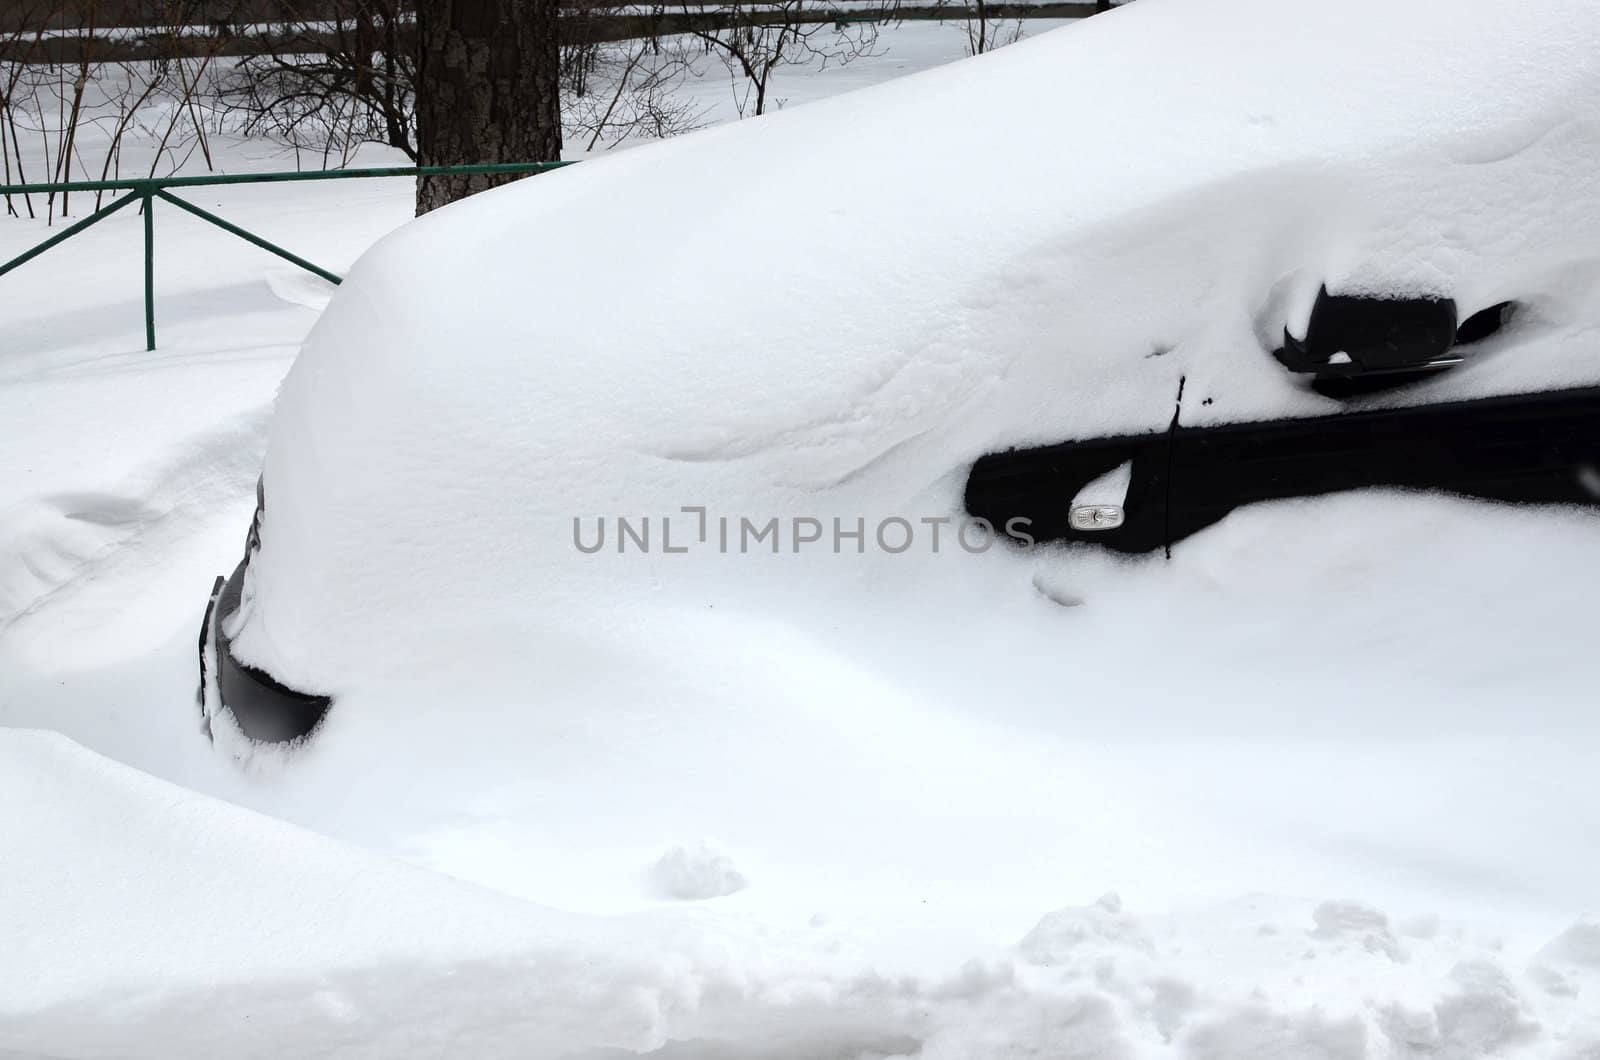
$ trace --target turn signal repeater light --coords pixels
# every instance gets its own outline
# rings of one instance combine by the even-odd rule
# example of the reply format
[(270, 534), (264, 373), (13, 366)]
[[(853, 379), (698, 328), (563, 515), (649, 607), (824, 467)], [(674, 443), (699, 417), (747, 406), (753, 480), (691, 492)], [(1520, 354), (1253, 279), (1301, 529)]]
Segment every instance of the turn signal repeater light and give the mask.
[(1071, 509), (1069, 516), (1069, 524), (1072, 529), (1084, 532), (1104, 531), (1117, 529), (1123, 525), (1125, 516), (1124, 509), (1118, 505), (1101, 504), (1077, 506)]

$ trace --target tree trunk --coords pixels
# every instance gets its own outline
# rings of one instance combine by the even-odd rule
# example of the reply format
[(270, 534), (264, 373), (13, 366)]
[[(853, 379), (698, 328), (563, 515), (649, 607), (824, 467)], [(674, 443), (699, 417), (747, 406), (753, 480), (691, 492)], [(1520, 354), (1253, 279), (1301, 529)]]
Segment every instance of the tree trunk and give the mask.
[[(440, 165), (554, 161), (560, 158), (558, 0), (417, 0), (419, 44), (416, 112), (419, 165)], [(506, 175), (418, 177), (416, 210), (419, 214), (517, 177)]]

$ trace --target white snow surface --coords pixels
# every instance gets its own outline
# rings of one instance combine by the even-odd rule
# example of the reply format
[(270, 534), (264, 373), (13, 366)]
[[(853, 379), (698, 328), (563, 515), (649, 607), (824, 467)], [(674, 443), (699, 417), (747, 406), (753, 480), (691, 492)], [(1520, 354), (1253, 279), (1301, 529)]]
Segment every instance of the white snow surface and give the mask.
[[(138, 321), (136, 217), (107, 221), (65, 313), (50, 302), (66, 271), (6, 277), (0, 415), (30, 446), (0, 469), (0, 1055), (179, 1057), (226, 1055), (744, 1058), (1589, 1058), (1600, 1054), (1600, 782), (1594, 778), (1600, 665), (1585, 641), (1600, 581), (1595, 517), (1380, 492), (1245, 509), (1160, 560), (1064, 549), (970, 555), (917, 520), (955, 514), (966, 463), (988, 448), (1167, 422), (1183, 376), (1185, 422), (1324, 407), (1286, 380), (1263, 346), (1325, 280), (1524, 301), (1517, 324), (1441, 387), (1488, 394), (1512, 379), (1594, 382), (1598, 11), (1580, 2), (1422, 4), (1145, 1), (984, 59), (538, 178), (405, 226), (364, 257), (317, 324), (271, 413), (267, 521), (240, 644), (285, 676), (339, 695), (317, 740), (288, 754), (202, 739), (193, 700), (194, 636), (211, 575), (238, 561), (275, 383), (325, 291), (202, 230), (160, 219), (163, 349), (150, 356), (92, 337)], [(408, 188), (226, 194), (237, 218), (336, 268), (404, 216)], [(723, 554), (694, 535), (706, 515), (782, 520), (782, 553)], [(868, 522), (864, 553), (792, 546), (795, 517)], [(652, 552), (616, 553), (616, 516), (652, 520)], [(882, 516), (910, 519), (917, 544), (893, 555), (871, 538)], [(584, 555), (572, 537), (605, 516), (607, 548)]]
[[(1183, 379), (1187, 423), (1333, 410), (1269, 357), (1286, 323), (1299, 329), (1318, 287), (1452, 294), (1467, 312), (1513, 297), (1528, 304), (1518, 328), (1429, 393), (1469, 395), (1600, 380), (1594, 337), (1600, 318), (1600, 10), (1586, 0), (1461, 4), (1444, 20), (1432, 4), (1153, 0), (981, 57), (805, 107), (608, 158), (473, 199), (396, 231), (363, 258), (309, 338), (280, 395), (265, 466), (268, 499), (261, 551), (237, 628), (237, 651), (301, 688), (353, 692), (453, 629), (526, 622), (529, 646), (642, 603), (766, 609), (772, 593), (796, 586), (843, 606), (867, 579), (915, 565), (902, 556), (740, 563), (718, 556), (589, 557), (571, 546), (574, 518), (668, 515), (700, 505), (735, 519), (933, 518), (959, 515), (962, 472), (978, 454), (1011, 445), (1165, 427)], [(966, 578), (996, 583), (954, 555), (923, 572), (950, 611)]]
[(1581, 921), (1530, 954), (1430, 916), (1399, 922), (1360, 902), (1305, 903), (1256, 895), (1198, 912), (1139, 917), (1114, 894), (1047, 913), (1013, 944), (990, 947), (938, 975), (886, 974), (825, 920), (762, 928), (714, 914), (599, 918), (563, 914), (392, 861), (168, 784), (93, 754), (56, 735), (12, 730), (0, 736), (0, 797), (31, 812), (8, 814), (0, 912), (0, 1042), (15, 1055), (160, 1057), (349, 1056), (616, 1057), (653, 1049), (668, 1057), (1158, 1057), (1223, 1058), (1523, 1055), (1589, 1057), (1596, 1046), (1592, 996), (1600, 987), (1600, 921)]

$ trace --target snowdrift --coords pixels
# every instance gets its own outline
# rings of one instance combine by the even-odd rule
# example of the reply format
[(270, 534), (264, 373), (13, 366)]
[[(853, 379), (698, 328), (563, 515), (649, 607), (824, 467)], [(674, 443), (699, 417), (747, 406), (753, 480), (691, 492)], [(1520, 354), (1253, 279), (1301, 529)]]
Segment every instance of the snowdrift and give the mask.
[(714, 916), (657, 915), (624, 921), (566, 916), (384, 859), (157, 781), (43, 733), (0, 732), (0, 804), (37, 809), (0, 818), (5, 902), (0, 908), (0, 1049), (87, 1057), (330, 1056), (617, 1057), (669, 1045), (661, 1055), (708, 1057), (969, 1057), (1036, 1056), (1221, 1058), (1511, 1055), (1584, 1056), (1597, 1045), (1591, 996), (1600, 989), (1600, 922), (1579, 921), (1533, 952), (1513, 952), (1433, 916), (1397, 921), (1361, 903), (1252, 898), (1171, 917), (1140, 917), (1114, 896), (1048, 913), (1017, 941), (935, 974), (887, 974), (848, 952), (825, 924), (762, 933)]
[[(958, 516), (961, 473), (978, 454), (1012, 445), (1164, 427), (1185, 379), (1186, 424), (1332, 410), (1268, 356), (1286, 324), (1301, 327), (1318, 287), (1452, 295), (1465, 313), (1512, 298), (1526, 307), (1518, 325), (1464, 371), (1429, 388), (1435, 398), (1594, 382), (1600, 203), (1600, 16), (1586, 0), (1436, 4), (1151, 0), (1002, 51), (829, 101), (577, 167), (465, 202), (395, 233), (362, 259), (310, 337), (279, 398), (267, 457), (264, 544), (236, 631), (235, 651), (297, 688), (338, 694), (361, 687), (449, 629), (552, 620), (592, 606), (619, 610), (646, 598), (759, 609), (787, 586), (853, 600), (864, 578), (907, 557), (835, 538), (833, 525)], [(581, 552), (574, 521), (677, 516), (680, 548), (695, 507), (734, 520), (786, 522), (779, 562), (730, 563), (718, 549), (663, 555), (660, 525), (649, 555)], [(793, 556), (793, 519), (811, 517), (827, 530), (822, 545)], [(925, 576), (959, 580), (959, 548)]]
[[(149, 778), (52, 736), (0, 729), (0, 986), (0, 1050), (78, 1056), (615, 1056), (657, 1049), (663, 1057), (1586, 1057), (1600, 1047), (1595, 912), (1600, 663), (1584, 642), (1600, 587), (1594, 517), (1397, 495), (1349, 496), (1245, 509), (1161, 559), (963, 548), (952, 527), (969, 461), (992, 449), (1166, 424), (1179, 395), (1194, 422), (1325, 411), (1267, 352), (1321, 285), (1452, 294), (1465, 309), (1516, 298), (1524, 312), (1434, 393), (1596, 382), (1600, 8), (1576, 1), (1422, 3), (1142, 0), (1126, 9), (950, 69), (577, 167), (467, 201), (404, 227), (367, 255), (336, 295), (285, 383), (270, 426), (263, 539), (234, 641), (242, 655), (338, 701), (316, 740), (287, 754), (202, 738), (192, 702), (194, 613), (146, 672), (39, 673), (21, 695), (42, 703), (68, 678), (104, 697), (115, 733), (77, 717), (71, 730), (206, 794)], [(217, 481), (188, 497), (186, 466), (155, 476), (151, 544), (120, 561), (125, 591), (144, 556), (204, 553), (159, 514), (229, 496), (243, 533), (247, 474), (223, 431), (199, 453)], [(74, 554), (110, 548), (116, 526), (71, 538)], [(896, 552), (874, 531), (905, 519), (915, 544)], [(651, 536), (619, 552), (619, 518)], [(744, 540), (775, 519), (781, 539)]]

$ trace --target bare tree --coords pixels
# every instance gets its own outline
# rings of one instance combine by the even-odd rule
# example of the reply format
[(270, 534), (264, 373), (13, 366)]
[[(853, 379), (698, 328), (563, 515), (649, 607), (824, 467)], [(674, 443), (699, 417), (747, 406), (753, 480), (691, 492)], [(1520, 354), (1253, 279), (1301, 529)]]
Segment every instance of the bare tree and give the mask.
[[(13, 157), (17, 182), (27, 183), (27, 175), (18, 117), (19, 110), (34, 96), (34, 86), (26, 77), (42, 42), (45, 22), (57, 5), (47, 0), (22, 0), (23, 8), (14, 13), (14, 21), (0, 37), (5, 54), (14, 57), (0, 64), (0, 161), (4, 182), (13, 183)], [(24, 196), (24, 206), (30, 218), (35, 215), (31, 196)], [(11, 198), (6, 196), (7, 213), (17, 217), (18, 212)]]
[[(27, 182), (31, 170), (34, 179), (59, 181), (120, 175), (125, 143), (134, 138), (149, 153), (148, 172), (181, 167), (197, 149), (210, 165), (207, 120), (200, 102), (218, 46), (181, 37), (201, 0), (22, 0), (27, 7), (15, 13), (11, 28), (0, 39), (0, 173)], [(118, 19), (137, 18), (154, 57), (143, 63), (102, 60), (100, 49), (111, 39), (103, 25), (108, 9)], [(47, 196), (44, 209), (48, 218), (71, 212), (71, 195)], [(22, 202), (30, 217), (36, 213), (31, 195)], [(7, 212), (17, 214), (16, 203), (7, 198)]]
[[(418, 71), (418, 27), (410, 0), (280, 0), (290, 16), (257, 33), (251, 44), (267, 46), (242, 60), (224, 80), (223, 102), (238, 131), (269, 136), (302, 151), (317, 152), (322, 166), (346, 164), (363, 143), (383, 144), (419, 160), (416, 96)], [(631, 6), (620, 16), (613, 0), (567, 0), (560, 13), (559, 106), (564, 138), (585, 150), (608, 149), (634, 138), (663, 138), (697, 127), (701, 116), (679, 88), (695, 70), (688, 37), (660, 37), (656, 25), (666, 20), (663, 7)]]
[(242, 119), (240, 130), (247, 134), (268, 134), (300, 150), (318, 151), (325, 166), (336, 156), (342, 165), (362, 143), (382, 143), (416, 160), (415, 93), (417, 66), (414, 14), (403, 0), (283, 0), (290, 14), (274, 26), (272, 49), (240, 60), (223, 87), (223, 99), (230, 112)]
[[(562, 139), (560, 112), (560, 59), (557, 0), (419, 0), (417, 8), (419, 51), (416, 104), (418, 162), (425, 165), (552, 161), (560, 158)], [(418, 215), (514, 178), (506, 175), (420, 176), (417, 191)]]
[(613, 148), (633, 137), (664, 138), (699, 127), (702, 116), (676, 90), (696, 70), (682, 38), (653, 38), (598, 45), (581, 60), (586, 67), (580, 85), (568, 84), (564, 75), (562, 107), (564, 126), (568, 135), (581, 143), (584, 151)]
[(570, 0), (562, 6), (561, 21), (561, 85), (565, 93), (580, 99), (589, 96), (591, 79), (601, 60), (604, 41), (598, 23), (606, 9), (607, 0)]
[(734, 86), (735, 105), (741, 117), (766, 113), (773, 73), (784, 65), (840, 64), (877, 53), (879, 22), (894, 19), (898, 0), (885, 0), (870, 10), (855, 11), (846, 16), (812, 0), (732, 0), (719, 6), (692, 7), (685, 1), (685, 18), (696, 13), (716, 28), (696, 28), (691, 31), (707, 51), (717, 56), (726, 66)]
[[(968, 55), (978, 55), (1015, 43), (1024, 36), (1025, 28), (1021, 17), (1003, 17), (998, 15), (989, 0), (971, 0), (970, 6), (963, 4), (965, 30)], [(940, 7), (945, 6), (941, 0)]]

